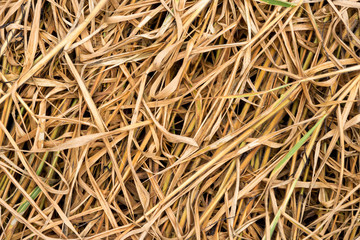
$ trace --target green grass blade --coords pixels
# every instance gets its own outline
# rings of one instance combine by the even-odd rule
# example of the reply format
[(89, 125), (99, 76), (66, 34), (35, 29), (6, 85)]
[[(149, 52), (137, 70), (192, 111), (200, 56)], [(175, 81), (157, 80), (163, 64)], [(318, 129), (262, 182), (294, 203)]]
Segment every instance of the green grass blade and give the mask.
[(277, 6), (288, 7), (292, 7), (296, 5), (293, 3), (283, 1), (277, 0), (260, 0), (267, 3), (271, 5)]
[[(327, 115), (324, 115), (300, 140), (297, 144), (296, 143), (285, 156), (277, 165), (274, 169), (272, 173), (270, 178), (276, 174), (280, 169), (286, 165), (288, 160), (299, 150), (310, 137), (317, 127), (319, 127), (325, 119)], [(276, 227), (281, 215), (282, 210), (280, 208), (274, 218), (271, 224), (270, 229), (270, 239)], [(291, 196), (296, 184), (299, 178), (295, 178), (294, 182), (292, 184), (288, 194), (287, 195), (285, 199), (283, 204), (286, 206)], [(263, 240), (266, 240), (266, 235), (264, 235)]]
[(317, 127), (319, 125), (323, 122), (326, 116), (327, 115), (324, 115), (300, 140), (300, 141), (293, 146), (293, 147), (275, 167), (272, 172), (270, 178), (274, 176), (282, 167), (284, 167), (287, 162), (300, 148), (309, 138), (314, 131)]

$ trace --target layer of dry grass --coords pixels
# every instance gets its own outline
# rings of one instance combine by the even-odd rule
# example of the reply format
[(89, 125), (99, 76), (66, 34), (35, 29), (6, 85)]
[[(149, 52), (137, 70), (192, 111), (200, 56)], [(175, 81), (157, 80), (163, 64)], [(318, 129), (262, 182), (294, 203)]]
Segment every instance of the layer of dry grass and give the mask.
[(359, 23), (360, 3), (352, 0), (298, 1), (289, 4), (277, 1), (231, 0), (162, 0), (34, 1), (0, 0), (0, 109), (0, 239), (281, 239), (354, 239), (360, 235), (360, 199), (359, 154), (360, 90)]

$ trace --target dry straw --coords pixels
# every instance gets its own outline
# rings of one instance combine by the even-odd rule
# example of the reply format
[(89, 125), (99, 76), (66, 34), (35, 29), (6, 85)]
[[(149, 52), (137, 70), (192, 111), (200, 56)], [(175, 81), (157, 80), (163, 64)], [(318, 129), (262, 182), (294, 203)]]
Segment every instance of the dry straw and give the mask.
[(121, 0), (84, 1), (0, 0), (0, 239), (227, 239), (355, 239), (360, 236), (360, 158), (360, 101), (360, 27), (359, 18), (360, 3), (355, 0), (284, 1), (280, 0)]

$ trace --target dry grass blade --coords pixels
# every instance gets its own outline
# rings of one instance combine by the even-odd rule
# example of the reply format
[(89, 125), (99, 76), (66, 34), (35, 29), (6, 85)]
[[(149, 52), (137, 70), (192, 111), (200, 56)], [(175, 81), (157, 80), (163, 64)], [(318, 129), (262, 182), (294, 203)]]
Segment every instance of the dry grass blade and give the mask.
[(360, 139), (360, 26), (359, 3), (354, 0), (335, 1), (235, 0), (180, 0), (82, 1), (2, 0), (0, 7), (0, 239), (147, 239), (356, 239), (360, 237), (360, 180), (359, 173)]

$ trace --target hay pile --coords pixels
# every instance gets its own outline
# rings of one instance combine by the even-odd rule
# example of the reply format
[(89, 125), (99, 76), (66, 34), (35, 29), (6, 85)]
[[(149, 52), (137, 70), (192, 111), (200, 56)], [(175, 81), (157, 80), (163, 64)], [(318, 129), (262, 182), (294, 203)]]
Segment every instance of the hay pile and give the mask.
[(353, 0), (299, 1), (291, 3), (272, 0), (168, 0), (110, 0), (84, 1), (0, 0), (0, 61), (1, 65), (0, 120), (0, 239), (272, 239), (354, 239), (360, 235), (360, 216), (359, 135), (360, 110), (359, 3)]

